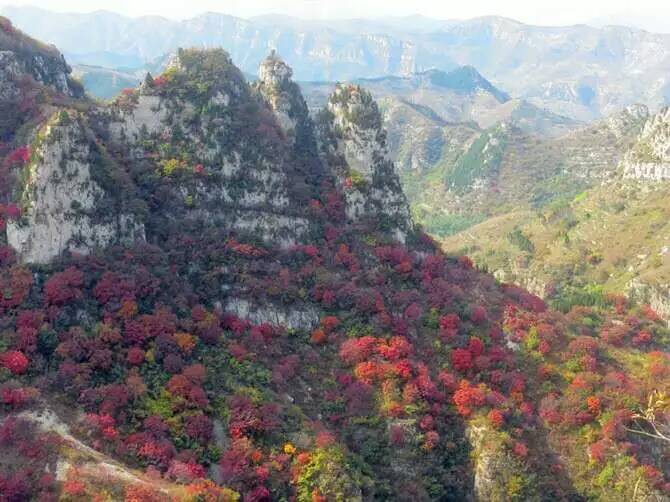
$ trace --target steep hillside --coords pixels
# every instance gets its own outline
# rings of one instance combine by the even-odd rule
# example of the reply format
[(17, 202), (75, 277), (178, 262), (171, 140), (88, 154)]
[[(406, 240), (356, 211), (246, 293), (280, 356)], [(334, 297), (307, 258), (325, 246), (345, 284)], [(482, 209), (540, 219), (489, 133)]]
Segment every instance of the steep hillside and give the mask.
[(665, 295), (669, 278), (666, 268), (667, 240), (667, 201), (668, 187), (665, 180), (668, 121), (667, 109), (657, 114), (650, 116), (640, 125), (630, 114), (611, 119), (609, 123), (630, 131), (640, 131), (637, 136), (620, 135), (628, 149), (617, 164), (616, 157), (603, 157), (601, 172), (607, 173), (602, 182), (577, 195), (545, 206), (538, 211), (526, 208), (503, 213), (445, 241), (446, 249), (466, 251), (480, 264), (505, 279), (520, 282), (542, 296), (556, 297), (558, 301), (577, 293), (578, 289), (598, 285), (592, 292), (624, 293), (649, 301), (667, 318), (670, 311)]
[(452, 234), (491, 217), (518, 211), (537, 211), (555, 204), (564, 204), (583, 191), (615, 176), (620, 161), (636, 140), (648, 117), (648, 110), (642, 106), (633, 106), (607, 119), (558, 138), (544, 139), (526, 134), (520, 129), (505, 123), (486, 130), (472, 140), (464, 143), (464, 151), (439, 171), (424, 178), (427, 182), (415, 197), (411, 197), (412, 207), (430, 232), (442, 236)]
[(308, 21), (280, 16), (243, 19), (215, 13), (206, 13), (191, 19), (176, 21), (158, 17), (129, 18), (108, 12), (85, 14), (62, 14), (26, 7), (6, 7), (2, 12), (31, 35), (57, 43), (72, 62), (116, 68), (139, 67), (181, 47), (223, 47), (230, 53), (234, 62), (247, 72), (252, 73), (271, 48), (286, 56), (299, 81), (338, 81), (389, 75), (403, 76), (433, 68), (448, 72), (460, 66), (474, 66), (496, 85), (517, 98), (528, 100), (540, 108), (583, 121), (604, 117), (634, 103), (643, 103), (654, 110), (667, 103), (670, 96), (669, 64), (670, 36), (619, 26), (596, 28), (583, 25), (559, 27), (531, 26), (509, 19), (492, 16), (459, 21), (446, 21), (406, 19), (319, 21)]
[(651, 309), (616, 297), (563, 314), (548, 309), (541, 299), (478, 271), (467, 257), (446, 257), (414, 224), (389, 155), (381, 114), (370, 93), (358, 86), (339, 85), (314, 121), (287, 64), (272, 54), (261, 63), (258, 81), (250, 86), (225, 50), (180, 50), (164, 72), (105, 106), (80, 99), (47, 104), (43, 121), (24, 123), (25, 135), (13, 135), (1, 162), (7, 171), (9, 202), (1, 204), (0, 294), (0, 497), (9, 500), (242, 501), (485, 500), (664, 500), (670, 490), (670, 472), (663, 444), (667, 424), (670, 359), (664, 351), (670, 332)]
[[(83, 96), (83, 90), (80, 85), (72, 80), (69, 75), (71, 70), (60, 53), (53, 47), (41, 43), (17, 31), (7, 19), (0, 18), (0, 138), (0, 147), (16, 132), (20, 129), (20, 125), (36, 114), (38, 108), (58, 96), (63, 98)], [(47, 92), (41, 92), (39, 85), (43, 85)]]
[(659, 181), (670, 179), (670, 107), (665, 107), (647, 122), (636, 143), (622, 162), (622, 169), (625, 178)]

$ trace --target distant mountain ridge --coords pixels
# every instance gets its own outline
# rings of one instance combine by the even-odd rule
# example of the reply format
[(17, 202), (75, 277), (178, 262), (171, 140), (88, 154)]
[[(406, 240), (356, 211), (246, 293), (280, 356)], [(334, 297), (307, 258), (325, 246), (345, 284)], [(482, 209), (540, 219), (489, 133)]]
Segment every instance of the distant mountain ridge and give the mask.
[(538, 106), (581, 120), (590, 120), (608, 115), (636, 102), (642, 102), (654, 110), (669, 102), (670, 93), (670, 35), (654, 34), (634, 28), (616, 27), (595, 28), (583, 25), (563, 27), (537, 27), (498, 17), (485, 17), (462, 21), (438, 21), (421, 18), (368, 20), (308, 21), (280, 16), (265, 16), (248, 20), (211, 12), (180, 22), (158, 17), (130, 18), (107, 12), (84, 14), (60, 14), (32, 8), (6, 7), (1, 12), (30, 34), (59, 45), (71, 63), (117, 67), (138, 67), (174, 50), (177, 46), (224, 47), (243, 71), (252, 72), (270, 49), (276, 49), (295, 70), (296, 81), (333, 81), (416, 73), (432, 68), (448, 71), (466, 65), (474, 66), (495, 85)]
[[(514, 122), (528, 132), (541, 135), (557, 136), (578, 128), (581, 123), (538, 107), (525, 100), (511, 98), (509, 94), (496, 87), (471, 66), (463, 66), (447, 72), (436, 69), (432, 69), (404, 76), (390, 76), (356, 79), (352, 81), (370, 90), (378, 100), (400, 100), (410, 106), (420, 108), (437, 120), (451, 123), (474, 122), (480, 127), (486, 128), (505, 120)], [(317, 109), (322, 105), (335, 84), (331, 82), (302, 82), (305, 95), (310, 108)]]

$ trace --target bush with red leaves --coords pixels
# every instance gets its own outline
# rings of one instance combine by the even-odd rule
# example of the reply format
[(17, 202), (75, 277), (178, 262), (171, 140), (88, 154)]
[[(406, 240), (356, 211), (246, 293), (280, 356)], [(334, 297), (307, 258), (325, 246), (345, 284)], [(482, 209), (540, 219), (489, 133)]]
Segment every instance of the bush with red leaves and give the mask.
[(505, 423), (505, 419), (504, 415), (500, 410), (494, 409), (489, 412), (488, 418), (492, 425), (497, 428), (501, 428)]
[(60, 306), (67, 304), (82, 297), (82, 287), (84, 283), (84, 276), (82, 272), (74, 267), (69, 267), (62, 272), (53, 274), (44, 285), (44, 293), (46, 303), (51, 305)]
[(201, 444), (205, 444), (211, 440), (213, 432), (213, 425), (211, 420), (205, 415), (201, 413), (187, 417), (184, 429), (187, 436)]
[(355, 338), (349, 339), (343, 342), (340, 348), (339, 354), (343, 361), (349, 364), (353, 364), (361, 362), (369, 358), (373, 352), (378, 341), (377, 338), (370, 336), (365, 336), (360, 338)]
[(451, 351), (451, 362), (454, 369), (462, 373), (466, 372), (472, 368), (473, 362), (472, 354), (469, 349), (458, 348)]
[(520, 442), (516, 442), (514, 445), (512, 450), (515, 455), (519, 457), (524, 458), (527, 456), (529, 451), (527, 446), (524, 443)]
[(468, 416), (472, 413), (473, 409), (485, 405), (486, 393), (483, 388), (471, 386), (469, 382), (462, 380), (452, 398), (457, 407), (459, 413), (464, 416)]
[(0, 269), (0, 293), (0, 314), (5, 310), (13, 309), (22, 305), (28, 296), (31, 287), (33, 283), (33, 274), (28, 270), (22, 267), (15, 266), (8, 269)]
[(21, 167), (25, 165), (29, 162), (31, 155), (30, 146), (20, 146), (14, 150), (6, 157), (5, 162), (9, 167)]
[(228, 426), (231, 437), (236, 438), (241, 438), (247, 436), (260, 434), (272, 430), (276, 424), (275, 420), (277, 412), (276, 406), (267, 404), (259, 406), (255, 405), (251, 399), (245, 396), (233, 396), (230, 400), (230, 416)]
[(470, 314), (470, 320), (475, 324), (480, 325), (486, 322), (488, 318), (488, 314), (484, 306), (478, 305), (472, 308)]
[(16, 375), (21, 375), (27, 371), (29, 364), (28, 358), (20, 351), (12, 350), (4, 353), (0, 353), (0, 364)]

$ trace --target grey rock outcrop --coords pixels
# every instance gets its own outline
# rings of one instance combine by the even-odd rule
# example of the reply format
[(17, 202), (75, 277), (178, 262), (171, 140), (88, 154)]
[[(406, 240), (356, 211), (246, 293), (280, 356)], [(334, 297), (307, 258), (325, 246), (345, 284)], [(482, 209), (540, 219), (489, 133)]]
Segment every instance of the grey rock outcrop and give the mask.
[(662, 110), (648, 119), (633, 148), (627, 153), (620, 166), (625, 178), (632, 179), (655, 181), (661, 181), (670, 179), (670, 107), (664, 107)]
[[(298, 86), (291, 79), (292, 70), (273, 53), (261, 64), (259, 81), (251, 87), (224, 50), (179, 50), (169, 70), (158, 79), (148, 78), (136, 90), (124, 94), (111, 105), (97, 106), (89, 103), (84, 112), (62, 107), (37, 132), (31, 162), (27, 165), (18, 191), (23, 209), (23, 218), (8, 225), (7, 240), (24, 262), (47, 263), (66, 251), (85, 253), (113, 244), (129, 244), (137, 240), (156, 242), (169, 238), (172, 228), (242, 234), (283, 249), (305, 241), (319, 222), (306, 210), (310, 201), (321, 196), (320, 190), (336, 181), (344, 193), (348, 222), (355, 224), (371, 223), (403, 242), (413, 228), (406, 200), (389, 156), (379, 110), (368, 93), (359, 88), (339, 87), (329, 104), (329, 130), (334, 138), (329, 156), (319, 156), (316, 128)], [(304, 318), (287, 316), (284, 323), (306, 323)], [(14, 60), (8, 67), (18, 76), (23, 71)]]
[(97, 247), (104, 247), (117, 242), (128, 243), (144, 238), (144, 228), (131, 214), (117, 213), (110, 208), (106, 212), (104, 200), (110, 196), (95, 180), (93, 175), (92, 154), (95, 147), (85, 126), (76, 119), (70, 119), (64, 125), (56, 115), (41, 131), (34, 162), (27, 166), (27, 179), (21, 193), (24, 215), (18, 222), (9, 222), (7, 229), (7, 241), (17, 252), (23, 262), (46, 264), (67, 250), (85, 254)]
[(382, 117), (377, 105), (368, 92), (359, 86), (349, 85), (338, 85), (328, 101), (332, 130), (335, 141), (331, 146), (333, 153), (341, 159), (337, 175), (344, 188), (347, 216), (350, 221), (356, 222), (368, 219), (376, 219), (385, 227), (393, 232), (398, 240), (404, 241), (408, 232), (413, 228), (408, 204), (389, 154), (386, 136), (382, 123)]
[(279, 124), (286, 135), (291, 138), (295, 137), (298, 116), (304, 119), (307, 115), (307, 109), (305, 103), (300, 103), (300, 98), (296, 99), (296, 94), (300, 95), (296, 85), (291, 81), (292, 69), (273, 52), (260, 65), (258, 74), (259, 78), (257, 85), (261, 93), (273, 110)]

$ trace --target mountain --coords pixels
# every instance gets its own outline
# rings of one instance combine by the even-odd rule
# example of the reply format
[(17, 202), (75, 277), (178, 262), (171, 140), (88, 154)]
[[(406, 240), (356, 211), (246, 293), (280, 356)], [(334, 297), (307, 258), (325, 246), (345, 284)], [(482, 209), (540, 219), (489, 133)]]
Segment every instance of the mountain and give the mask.
[(36, 41), (15, 30), (9, 21), (3, 18), (0, 27), (0, 43), (4, 49), (0, 56), (0, 141), (5, 141), (19, 125), (19, 119), (21, 113), (29, 114), (37, 101), (43, 98), (37, 94), (38, 89), (29, 82), (23, 82), (20, 77), (28, 75), (32, 81), (45, 86), (68, 97), (79, 97), (83, 95), (82, 87), (70, 77), (71, 70), (60, 53), (53, 47)]
[(279, 16), (271, 16), (246, 20), (211, 12), (185, 21), (173, 21), (158, 17), (128, 18), (107, 12), (84, 14), (61, 14), (25, 7), (5, 7), (2, 12), (30, 34), (58, 45), (72, 63), (117, 68), (139, 67), (182, 46), (214, 47), (223, 46), (242, 70), (251, 73), (270, 49), (276, 49), (294, 69), (298, 81), (335, 81), (391, 75), (404, 76), (434, 68), (445, 71), (468, 65), (476, 68), (496, 85), (517, 98), (525, 99), (537, 106), (584, 122), (610, 115), (627, 106), (639, 102), (656, 109), (669, 101), (670, 83), (667, 76), (670, 63), (670, 35), (648, 33), (638, 29), (614, 26), (595, 28), (587, 26), (549, 27), (531, 26), (500, 17), (486, 17), (463, 21), (436, 21), (423, 19), (375, 20), (307, 21)]
[[(432, 70), (404, 77), (382, 77), (375, 79), (356, 79), (351, 82), (366, 87), (379, 100), (393, 98), (430, 109), (445, 122), (468, 122), (473, 121), (486, 128), (505, 120), (513, 122), (529, 133), (547, 136), (559, 136), (578, 128), (582, 123), (539, 108), (524, 100), (512, 99), (505, 92), (498, 89), (471, 67), (461, 67), (448, 72)], [(109, 99), (139, 80), (149, 71), (157, 72), (168, 62), (162, 57), (163, 62), (158, 62), (135, 69), (117, 70), (75, 64), (74, 75), (81, 80), (87, 91), (96, 98)], [(327, 82), (300, 82), (301, 87), (310, 108), (317, 110), (324, 105), (336, 84)]]
[[(465, 66), (447, 72), (431, 70), (402, 77), (389, 76), (372, 79), (356, 79), (352, 82), (365, 87), (380, 101), (389, 98), (406, 102), (430, 110), (443, 121), (455, 123), (474, 122), (481, 127), (487, 128), (502, 121), (512, 121), (530, 133), (542, 135), (557, 136), (578, 128), (582, 123), (538, 108), (523, 100), (511, 99), (509, 95), (494, 86), (473, 68)], [(306, 82), (302, 84), (307, 100), (311, 107), (318, 108), (335, 84)]]
[[(540, 137), (526, 132), (513, 122), (503, 122), (483, 130), (456, 128), (452, 125), (447, 130), (462, 133), (449, 154), (443, 157), (423, 156), (425, 169), (400, 172), (403, 184), (407, 187), (415, 217), (433, 234), (442, 237), (462, 231), (491, 217), (518, 210), (537, 210), (569, 200), (584, 190), (601, 183), (615, 172), (618, 164), (634, 143), (648, 116), (648, 109), (643, 106), (632, 106), (620, 113), (589, 126), (585, 126), (555, 138)], [(423, 148), (412, 149), (411, 134), (403, 132), (401, 121), (398, 130), (411, 141), (404, 149), (419, 155)], [(399, 162), (399, 168), (407, 165)]]
[[(314, 119), (286, 62), (273, 53), (264, 59), (252, 84), (222, 48), (178, 50), (166, 69), (106, 104), (90, 100), (69, 83), (69, 69), (59, 63), (46, 76), (44, 47), (1, 20), (0, 54), (15, 64), (2, 68), (0, 104), (10, 111), (0, 153), (3, 177), (0, 216), (0, 495), (10, 500), (310, 501), (339, 500), (664, 500), (670, 488), (663, 432), (667, 429), (665, 391), (670, 381), (667, 326), (649, 307), (616, 297), (563, 314), (517, 286), (501, 283), (474, 267), (469, 258), (444, 255), (413, 221), (390, 156), (380, 109), (368, 91), (357, 85), (339, 84)], [(63, 61), (54, 48), (50, 62)]]
[[(490, 218), (480, 218), (481, 223), (444, 240), (446, 249), (468, 251), (477, 262), (503, 279), (523, 283), (537, 294), (552, 299), (560, 306), (566, 298), (589, 297), (591, 302), (605, 294), (625, 294), (651, 303), (666, 318), (670, 313), (666, 292), (668, 285), (666, 228), (668, 185), (667, 164), (669, 117), (667, 108), (650, 115), (644, 108), (636, 107), (612, 117), (603, 124), (615, 131), (619, 139), (605, 136), (611, 156), (601, 151), (601, 162), (592, 162), (597, 149), (592, 148), (588, 156), (582, 155), (582, 166), (601, 164), (596, 170), (584, 171), (583, 183), (575, 183), (577, 191), (561, 190), (564, 197), (542, 205), (509, 205)], [(596, 139), (581, 135), (595, 145)]]

